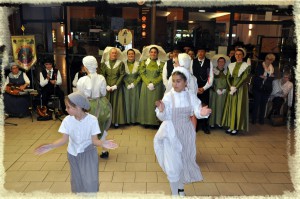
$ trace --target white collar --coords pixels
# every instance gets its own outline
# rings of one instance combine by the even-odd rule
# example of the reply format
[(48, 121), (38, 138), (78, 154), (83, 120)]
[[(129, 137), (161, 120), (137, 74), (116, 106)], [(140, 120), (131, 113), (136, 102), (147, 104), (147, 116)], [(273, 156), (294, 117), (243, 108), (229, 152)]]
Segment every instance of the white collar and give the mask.
[[(243, 62), (238, 72), (238, 76), (239, 78), (241, 74), (248, 68), (248, 64), (245, 62)], [(230, 63), (228, 67), (230, 74), (232, 75), (234, 67), (235, 67), (236, 63), (235, 61), (234, 63)]]
[(109, 60), (105, 62), (106, 66), (111, 69), (113, 69), (117, 67), (120, 63), (121, 61), (120, 60), (116, 60), (115, 65), (114, 63), (113, 67), (110, 67)]
[[(151, 59), (149, 58), (148, 57), (145, 63), (147, 65), (150, 63)], [(159, 67), (160, 64), (160, 59), (157, 59), (156, 62)]]
[(135, 61), (134, 64), (133, 68), (131, 73), (130, 72), (128, 66), (128, 62), (126, 61), (124, 62), (125, 68), (125, 72), (128, 74), (132, 74), (136, 73), (138, 70), (139, 62)]

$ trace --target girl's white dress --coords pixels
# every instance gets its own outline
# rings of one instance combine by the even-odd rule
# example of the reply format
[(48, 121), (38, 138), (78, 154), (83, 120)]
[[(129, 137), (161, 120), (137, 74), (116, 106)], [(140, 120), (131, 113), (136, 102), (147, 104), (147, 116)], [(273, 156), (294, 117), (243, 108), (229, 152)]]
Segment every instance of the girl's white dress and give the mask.
[(197, 118), (207, 118), (207, 116), (201, 116), (200, 111), (202, 107), (201, 102), (193, 92), (189, 90), (186, 90), (178, 93), (172, 88), (170, 92), (166, 93), (162, 101), (165, 105), (165, 109), (162, 113), (156, 107), (156, 115), (163, 122), (160, 127), (154, 138), (154, 148), (157, 159), (161, 167), (166, 174), (170, 182), (176, 182), (183, 177), (183, 183), (189, 183), (203, 180), (203, 178), (199, 167), (196, 162), (196, 145), (195, 141), (196, 137), (196, 133), (190, 118), (194, 113)]

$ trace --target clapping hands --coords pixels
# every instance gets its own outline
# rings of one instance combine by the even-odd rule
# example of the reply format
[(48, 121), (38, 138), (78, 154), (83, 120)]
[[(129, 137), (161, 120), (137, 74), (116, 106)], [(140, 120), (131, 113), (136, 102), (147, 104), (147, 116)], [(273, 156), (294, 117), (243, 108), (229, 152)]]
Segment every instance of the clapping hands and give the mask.
[(102, 147), (109, 149), (114, 149), (118, 147), (118, 143), (117, 145), (113, 140), (106, 140), (102, 143)]
[(208, 106), (205, 106), (201, 108), (200, 113), (201, 116), (209, 116), (211, 114), (211, 110), (212, 109), (208, 108)]

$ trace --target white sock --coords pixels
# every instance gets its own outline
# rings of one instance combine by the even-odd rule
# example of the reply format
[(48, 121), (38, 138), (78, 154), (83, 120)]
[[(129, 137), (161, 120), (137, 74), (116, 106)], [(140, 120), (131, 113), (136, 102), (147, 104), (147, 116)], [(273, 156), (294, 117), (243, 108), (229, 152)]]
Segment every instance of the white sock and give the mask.
[(172, 195), (176, 195), (177, 197), (178, 193), (178, 182), (170, 182), (170, 184)]

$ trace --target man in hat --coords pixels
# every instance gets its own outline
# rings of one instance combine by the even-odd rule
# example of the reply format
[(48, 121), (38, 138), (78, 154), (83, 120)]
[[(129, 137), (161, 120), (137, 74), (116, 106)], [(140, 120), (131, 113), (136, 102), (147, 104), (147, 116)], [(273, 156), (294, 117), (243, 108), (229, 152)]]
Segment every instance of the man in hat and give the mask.
[(62, 80), (61, 75), (59, 70), (53, 67), (54, 63), (54, 62), (53, 58), (47, 57), (44, 61), (44, 66), (45, 66), (40, 73), (40, 82), (42, 98), (42, 105), (47, 106), (50, 97), (53, 95), (57, 96), (59, 98), (61, 107), (62, 108), (62, 112), (67, 115), (66, 109), (64, 101), (64, 92), (58, 87), (62, 84)]
[[(197, 49), (197, 58), (193, 60), (191, 70), (192, 74), (197, 78), (198, 90), (197, 95), (200, 100), (201, 100), (202, 104), (202, 106), (205, 106), (209, 104), (209, 89), (212, 85), (213, 81), (213, 67), (212, 63), (209, 59), (205, 57), (206, 52), (206, 48), (203, 46), (199, 46)], [(208, 122), (208, 118), (198, 120), (197, 131), (199, 128), (199, 126), (202, 126), (202, 130), (207, 134), (210, 134), (210, 131)]]
[(181, 53), (180, 49), (178, 47), (174, 47), (172, 51), (173, 55), (173, 58), (168, 60), (165, 64), (163, 68), (162, 76), (163, 80), (163, 83), (166, 89), (168, 82), (168, 80), (171, 75), (174, 68), (175, 59), (177, 59), (179, 53)]

